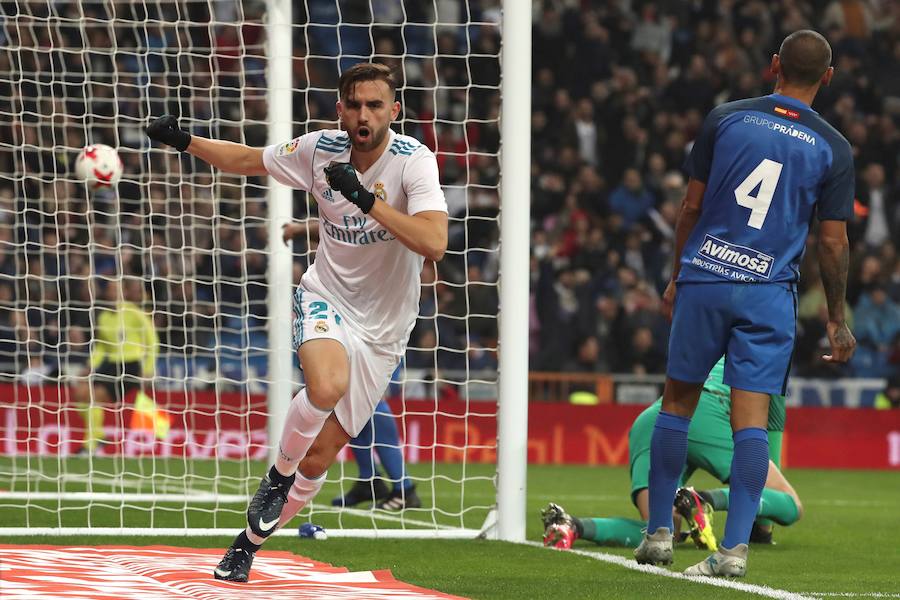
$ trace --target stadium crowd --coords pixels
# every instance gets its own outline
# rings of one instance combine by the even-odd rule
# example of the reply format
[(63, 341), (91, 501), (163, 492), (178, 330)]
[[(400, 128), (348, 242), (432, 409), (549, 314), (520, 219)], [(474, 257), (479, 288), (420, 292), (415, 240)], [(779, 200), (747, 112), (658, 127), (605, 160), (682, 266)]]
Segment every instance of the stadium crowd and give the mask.
[[(771, 92), (769, 59), (786, 33), (809, 26), (826, 34), (834, 49), (835, 81), (818, 95), (814, 108), (851, 141), (856, 161), (857, 185), (848, 316), (860, 345), (852, 364), (842, 369), (817, 360), (825, 344), (825, 302), (816, 271), (814, 232), (801, 271), (796, 375), (891, 377), (900, 367), (900, 4), (873, 0), (706, 1), (534, 1), (532, 125), (531, 370), (662, 374), (669, 326), (659, 313), (660, 294), (669, 276), (675, 218), (686, 184), (681, 167), (706, 113), (718, 103)], [(265, 366), (266, 258), (267, 236), (264, 178), (235, 178), (212, 173), (203, 163), (150, 146), (141, 129), (151, 115), (178, 114), (193, 133), (263, 146), (266, 142), (265, 42), (261, 3), (243, 3), (242, 14), (228, 14), (230, 3), (132, 2), (112, 26), (79, 26), (76, 3), (51, 4), (57, 14), (73, 19), (51, 29), (39, 11), (28, 26), (0, 30), (0, 98), (13, 107), (13, 119), (0, 121), (0, 242), (6, 250), (0, 256), (0, 362), (36, 379), (83, 370), (90, 349), (92, 308), (109, 279), (122, 274), (143, 278), (165, 360)], [(410, 340), (408, 368), (487, 371), (496, 368), (499, 180), (499, 1), (445, 0), (435, 3), (349, 2), (340, 13), (332, 3), (295, 3), (294, 66), (294, 134), (332, 125), (338, 68), (371, 56), (394, 67), (401, 79), (402, 129), (436, 151), (452, 220), (448, 255), (423, 277), (421, 317)], [(75, 149), (97, 141), (119, 147), (126, 174), (116, 193), (90, 195), (68, 175)], [(316, 247), (313, 233), (294, 240), (295, 280), (301, 275)], [(295, 195), (295, 219), (315, 218), (315, 207), (299, 192)], [(82, 9), (103, 24), (105, 6), (90, 4)]]
[(680, 169), (706, 113), (718, 103), (770, 93), (774, 82), (767, 66), (781, 39), (794, 30), (811, 27), (824, 33), (834, 48), (835, 76), (831, 86), (819, 92), (814, 108), (847, 137), (853, 147), (857, 176), (857, 201), (850, 229), (852, 248), (849, 317), (860, 346), (852, 363), (844, 369), (825, 364), (819, 358), (825, 346), (825, 302), (816, 270), (814, 232), (810, 238), (800, 288), (798, 339), (793, 372), (808, 376), (889, 376), (900, 371), (900, 263), (897, 256), (900, 222), (900, 6), (892, 2), (857, 1), (713, 2), (536, 2), (534, 46), (532, 206), (535, 307), (533, 369), (662, 373), (668, 325), (658, 314), (659, 297), (670, 274), (674, 222), (686, 182)]

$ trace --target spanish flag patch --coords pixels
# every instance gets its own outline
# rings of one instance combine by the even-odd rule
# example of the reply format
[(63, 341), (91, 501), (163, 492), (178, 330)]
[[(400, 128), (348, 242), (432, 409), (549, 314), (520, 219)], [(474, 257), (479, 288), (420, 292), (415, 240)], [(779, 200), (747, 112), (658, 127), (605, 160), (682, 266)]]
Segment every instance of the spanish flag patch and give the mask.
[(792, 110), (777, 106), (773, 110), (780, 115), (788, 117), (794, 119), (798, 119), (800, 115), (797, 111)]

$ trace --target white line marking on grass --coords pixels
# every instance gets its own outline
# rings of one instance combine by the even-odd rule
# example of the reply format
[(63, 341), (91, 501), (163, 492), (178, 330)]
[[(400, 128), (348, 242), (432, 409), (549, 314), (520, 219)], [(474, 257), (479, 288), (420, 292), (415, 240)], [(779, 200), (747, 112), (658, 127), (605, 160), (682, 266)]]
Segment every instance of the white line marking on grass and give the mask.
[[(696, 583), (756, 594), (780, 600), (815, 600), (815, 595), (806, 595), (761, 585), (744, 583), (724, 578), (700, 577), (692, 577), (655, 566), (638, 564), (635, 560), (627, 559), (622, 556), (600, 552), (592, 552), (570, 549), (565, 551), (596, 560), (624, 567), (631, 570)], [(545, 548), (542, 543), (526, 540), (525, 545)], [(546, 550), (555, 551), (551, 547)]]
[[(24, 536), (31, 538), (38, 536), (65, 536), (69, 535), (86, 536), (111, 536), (122, 537), (138, 535), (143, 536), (163, 536), (204, 537), (217, 536), (233, 538), (236, 528), (201, 529), (167, 528), (132, 528), (108, 527), (100, 528), (78, 527), (71, 528), (37, 527), (0, 527), (0, 538)], [(336, 538), (385, 538), (408, 539), (457, 539), (474, 540), (480, 531), (469, 529), (383, 529), (327, 529), (328, 536)], [(297, 530), (292, 526), (277, 531), (272, 535), (283, 537), (297, 537)]]
[(441, 530), (456, 530), (460, 527), (439, 524), (430, 521), (426, 521), (396, 516), (379, 511), (348, 508), (344, 508), (333, 510), (319, 509), (314, 506), (313, 511), (308, 517), (311, 518), (318, 514), (349, 514), (355, 516), (380, 520), (390, 522), (403, 523)]
[(0, 492), (0, 501), (10, 500), (41, 501), (60, 501), (64, 503), (71, 501), (130, 503), (169, 503), (188, 504), (192, 503), (205, 504), (247, 504), (248, 496), (193, 492), (180, 494), (160, 493), (132, 493), (88, 492)]
[[(60, 483), (80, 483), (92, 488), (108, 488), (113, 491), (104, 492), (94, 491), (21, 492), (0, 492), (0, 498), (23, 500), (70, 500), (85, 499), (98, 501), (124, 499), (134, 502), (185, 502), (235, 504), (249, 501), (249, 494), (228, 494), (223, 491), (232, 487), (236, 491), (241, 488), (219, 481), (216, 490), (209, 488), (193, 489), (159, 480), (151, 475), (146, 479), (133, 479), (120, 476), (112, 477), (96, 474), (69, 473), (59, 475), (55, 482)], [(30, 481), (49, 481), (49, 478), (34, 470), (16, 471), (15, 476), (22, 475)], [(141, 493), (123, 492), (127, 488)]]
[[(558, 494), (554, 493), (552, 494), (543, 494), (544, 497), (559, 504), (564, 504), (568, 502), (590, 502), (619, 501), (628, 500), (627, 494), (614, 495), (606, 494), (566, 494), (562, 493)], [(496, 499), (496, 493), (486, 493), (465, 491), (463, 495), (467, 498), (475, 498)]]
[(900, 598), (900, 593), (867, 592), (804, 592), (816, 597), (846, 597), (850, 598), (855, 597), (878, 598)]

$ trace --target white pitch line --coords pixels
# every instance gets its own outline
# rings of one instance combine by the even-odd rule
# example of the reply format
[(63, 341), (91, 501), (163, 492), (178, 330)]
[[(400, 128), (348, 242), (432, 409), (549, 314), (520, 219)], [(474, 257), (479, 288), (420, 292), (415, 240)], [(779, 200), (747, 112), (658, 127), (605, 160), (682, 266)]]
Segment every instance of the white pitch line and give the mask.
[(804, 592), (815, 597), (844, 597), (851, 598), (855, 597), (870, 598), (900, 598), (900, 593), (867, 592)]
[(43, 501), (69, 501), (139, 503), (159, 503), (208, 504), (246, 504), (249, 496), (193, 492), (189, 493), (133, 493), (97, 492), (0, 492), (0, 502), (8, 500)]
[[(596, 560), (613, 564), (635, 571), (701, 584), (761, 595), (779, 600), (815, 600), (815, 595), (806, 595), (761, 585), (744, 583), (723, 578), (701, 577), (690, 577), (680, 573), (649, 565), (642, 565), (633, 560), (618, 555), (571, 549), (565, 551)], [(552, 548), (546, 548), (542, 543), (531, 541), (521, 542), (526, 545), (545, 548), (550, 551), (558, 551)]]
[[(25, 536), (32, 538), (39, 536), (114, 536), (118, 537), (133, 536), (168, 536), (191, 537), (208, 537), (212, 536), (233, 537), (237, 528), (200, 529), (168, 528), (149, 528), (138, 531), (133, 528), (122, 528), (116, 527), (100, 528), (79, 527), (75, 528), (35, 527), (0, 527), (0, 538)], [(462, 529), (439, 530), (435, 529), (368, 529), (327, 529), (328, 538), (388, 538), (411, 539), (460, 539), (473, 540), (480, 533), (476, 530)], [(272, 535), (282, 537), (297, 537), (297, 530), (294, 526), (278, 530)]]
[(349, 508), (344, 508), (337, 510), (316, 510), (314, 505), (311, 517), (317, 514), (349, 514), (356, 516), (381, 520), (389, 522), (403, 523), (441, 530), (457, 530), (461, 528), (431, 522), (414, 519), (395, 516), (388, 514), (383, 514), (380, 512)]

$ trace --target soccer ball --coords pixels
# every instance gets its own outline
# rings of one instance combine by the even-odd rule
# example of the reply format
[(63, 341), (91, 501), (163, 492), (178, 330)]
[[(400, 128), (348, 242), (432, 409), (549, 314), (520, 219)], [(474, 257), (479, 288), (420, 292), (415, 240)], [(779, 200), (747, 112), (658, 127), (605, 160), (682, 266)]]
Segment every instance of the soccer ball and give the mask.
[(123, 164), (115, 149), (103, 144), (95, 144), (84, 147), (78, 155), (75, 161), (75, 173), (79, 180), (86, 182), (91, 190), (96, 190), (100, 188), (114, 188), (121, 177), (123, 170)]

